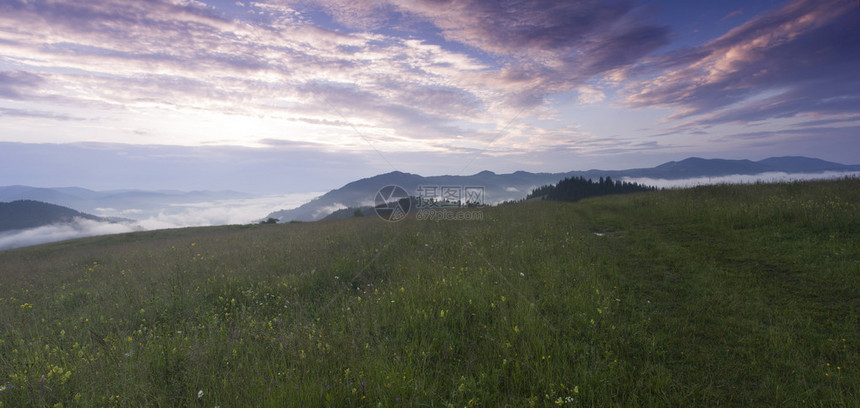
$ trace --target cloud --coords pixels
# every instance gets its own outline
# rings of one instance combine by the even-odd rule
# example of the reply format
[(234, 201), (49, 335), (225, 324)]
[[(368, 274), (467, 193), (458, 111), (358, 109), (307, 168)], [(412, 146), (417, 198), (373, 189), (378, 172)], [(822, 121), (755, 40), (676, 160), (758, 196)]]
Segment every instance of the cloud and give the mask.
[(626, 177), (622, 178), (623, 181), (632, 182), (660, 188), (687, 188), (702, 185), (727, 184), (748, 184), (760, 182), (772, 183), (775, 182), (786, 182), (808, 180), (813, 180), (836, 179), (846, 177), (860, 177), (860, 172), (835, 172), (830, 171), (818, 173), (798, 173), (770, 172), (753, 175), (731, 175), (716, 177), (704, 177), (684, 179), (672, 179), (632, 178)]
[(843, 137), (851, 135), (855, 137), (860, 133), (860, 126), (835, 127), (807, 127), (790, 129), (770, 130), (765, 130), (753, 132), (748, 132), (736, 133), (726, 136), (729, 138), (754, 140), (772, 138), (776, 137), (789, 140), (793, 138), (798, 138), (802, 140), (816, 138), (824, 138)]
[(219, 200), (204, 202), (174, 204), (162, 209), (156, 214), (136, 214), (137, 224), (146, 229), (157, 229), (199, 226), (245, 224), (257, 222), (272, 212), (283, 209), (291, 209), (299, 206), (323, 194), (318, 192), (303, 193), (257, 197), (247, 199)]
[(48, 225), (30, 229), (4, 232), (0, 233), (0, 250), (3, 250), (64, 240), (94, 236), (132, 232), (140, 229), (128, 224), (101, 222), (87, 219), (75, 218), (72, 222), (68, 223)]
[(23, 93), (25, 90), (36, 89), (45, 80), (40, 76), (32, 73), (21, 71), (5, 71), (0, 73), (0, 98), (13, 100), (26, 99)]
[(745, 14), (744, 13), (744, 9), (742, 8), (741, 8), (731, 12), (724, 16), (721, 20), (726, 20), (731, 18), (732, 17)]
[(36, 118), (39, 119), (47, 119), (65, 121), (80, 121), (85, 119), (63, 114), (33, 110), (29, 110), (6, 108), (0, 107), (0, 117)]
[[(465, 133), (450, 121), (468, 121), (485, 114), (490, 107), (486, 102), (504, 89), (497, 86), (490, 89), (471, 80), (487, 67), (462, 53), (449, 51), (424, 41), (363, 32), (344, 34), (308, 24), (297, 10), (275, 4), (250, 3), (259, 19), (238, 20), (222, 17), (213, 8), (194, 2), (178, 4), (159, 0), (139, 4), (115, 1), (93, 2), (33, 1), (0, 3), (0, 56), (32, 71), (45, 71), (41, 76), (22, 72), (4, 73), (0, 78), (0, 96), (19, 99), (39, 97), (56, 107), (88, 107), (117, 112), (145, 112), (156, 110), (188, 112), (213, 112), (340, 127), (343, 133), (355, 138), (354, 129), (380, 128), (380, 132), (407, 141), (430, 133), (445, 138)], [(324, 144), (341, 145), (340, 140), (321, 140)]]
[(347, 206), (341, 203), (334, 203), (334, 204), (320, 208), (312, 214), (313, 219), (319, 219), (324, 217), (336, 211), (347, 208)]
[[(683, 134), (723, 123), (809, 115), (806, 120), (827, 120), (853, 110), (860, 91), (855, 75), (858, 29), (845, 3), (798, 1), (754, 18), (707, 44), (655, 54), (671, 40), (670, 28), (654, 21), (650, 5), (640, 6), (633, 0), (587, 1), (371, 0), (276, 0), (238, 3), (165, 0), (131, 1), (10, 0), (0, 2), (0, 67), (0, 100), (15, 105), (0, 107), (5, 140), (51, 142), (104, 141), (151, 145), (185, 144), (267, 147), (302, 163), (324, 156), (320, 161), (337, 162), (328, 152), (349, 152), (352, 164), (377, 160), (377, 151), (396, 164), (395, 152), (429, 152), (449, 161), (482, 153), (510, 158), (556, 146), (587, 154), (677, 147)], [(650, 144), (604, 135), (606, 148), (567, 124), (588, 122), (577, 105), (592, 105), (595, 113), (607, 109), (621, 95), (632, 108), (668, 107), (676, 110), (670, 121), (678, 137)], [(237, 178), (216, 169), (212, 175), (181, 163), (170, 163), (176, 174), (194, 173), (203, 184), (211, 178)], [(624, 128), (626, 120), (611, 124), (607, 133), (637, 136)], [(244, 154), (227, 165), (232, 169), (257, 161)], [(28, 117), (64, 120), (63, 127), (43, 120), (34, 127)], [(266, 174), (256, 170), (251, 176), (259, 185)], [(299, 146), (315, 142), (317, 151)], [(726, 133), (708, 130), (715, 137)]]
[(323, 193), (299, 193), (295, 194), (264, 196), (245, 199), (215, 200), (206, 202), (182, 203), (167, 205), (156, 211), (133, 208), (96, 208), (95, 214), (104, 217), (114, 217), (133, 218), (132, 222), (110, 223), (76, 218), (70, 223), (56, 224), (30, 229), (0, 233), (0, 250), (84, 237), (148, 230), (200, 226), (246, 224), (257, 222), (268, 214), (277, 210), (294, 208), (309, 201)]
[(113, 216), (120, 217), (133, 216), (144, 213), (144, 211), (140, 209), (132, 208), (118, 210), (118, 209), (107, 207), (94, 208), (95, 214), (103, 216)]
[[(656, 28), (637, 23), (630, 18), (634, 11), (633, 1), (603, 1), (591, 0), (574, 2), (564, 1), (501, 1), (491, 2), (475, 0), (457, 1), (433, 1), (425, 0), (397, 1), (365, 0), (361, 1), (336, 0), (318, 3), (341, 23), (348, 26), (365, 29), (379, 27), (381, 23), (401, 22), (404, 26), (410, 17), (428, 21), (441, 31), (441, 35), (450, 41), (455, 41), (498, 54), (524, 55), (542, 51), (557, 50), (566, 52), (581, 46), (590, 40), (622, 36), (626, 33), (640, 32)], [(298, 1), (305, 4), (309, 1)]]
[(764, 13), (731, 30), (724, 35), (699, 47), (677, 51), (646, 59), (643, 64), (629, 71), (630, 75), (653, 73), (658, 75), (631, 84), (624, 90), (628, 107), (673, 107), (678, 110), (669, 120), (688, 119), (684, 127), (740, 122), (751, 122), (805, 115), (836, 115), (855, 112), (860, 103), (860, 78), (856, 74), (856, 68), (860, 62), (860, 43), (854, 40), (860, 35), (855, 4), (842, 1), (795, 0), (778, 9)]
[[(179, 116), (204, 112), (293, 122), (295, 138), (316, 140), (334, 147), (362, 145), (356, 133), (378, 144), (392, 144), (392, 148), (444, 150), (456, 139), (475, 141), (480, 145), (525, 109), (552, 117), (546, 106), (548, 94), (577, 91), (583, 104), (602, 101), (605, 95), (588, 81), (629, 65), (668, 42), (669, 28), (649, 23), (631, 1), (482, 2), (376, 1), (292, 1), (246, 2), (234, 15), (199, 2), (149, 1), (135, 4), (116, 0), (93, 2), (31, 0), (0, 3), (0, 54), (2, 59), (41, 78), (37, 86), (25, 86), (23, 78), (0, 80), (0, 91), (16, 98), (40, 98), (45, 116), (55, 109), (88, 107), (118, 114), (151, 113), (153, 117), (163, 117), (162, 112), (179, 112)], [(169, 131), (121, 130), (140, 140), (145, 133), (149, 143), (168, 143), (176, 138)], [(349, 29), (340, 29), (312, 19), (325, 12)], [(266, 136), (230, 133), (233, 143), (250, 143)], [(213, 138), (210, 131), (189, 129), (200, 139)]]
[(386, 17), (405, 26), (413, 20), (430, 22), (445, 40), (466, 45), (483, 51), (503, 62), (500, 70), (492, 72), (494, 79), (485, 79), (514, 89), (515, 93), (502, 95), (508, 102), (517, 106), (533, 106), (543, 103), (545, 95), (575, 89), (593, 77), (634, 63), (640, 58), (669, 43), (669, 31), (667, 27), (648, 23), (645, 14), (636, 9), (632, 1), (482, 1), (478, 0), (456, 1), (425, 1), (421, 0), (389, 2), (377, 0), (358, 1), (337, 0), (321, 3), (323, 8), (344, 25), (359, 29), (372, 29), (386, 22)]

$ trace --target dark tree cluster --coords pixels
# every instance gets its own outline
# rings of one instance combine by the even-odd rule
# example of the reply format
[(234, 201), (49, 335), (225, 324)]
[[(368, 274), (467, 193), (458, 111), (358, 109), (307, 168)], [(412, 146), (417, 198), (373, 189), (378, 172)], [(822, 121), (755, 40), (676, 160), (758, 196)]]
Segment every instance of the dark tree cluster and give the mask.
[(555, 185), (544, 185), (533, 189), (531, 193), (527, 195), (526, 199), (536, 198), (539, 197), (543, 197), (547, 195), (555, 189)]
[(580, 177), (573, 178), (565, 178), (555, 185), (547, 185), (536, 188), (527, 197), (527, 199), (542, 197), (546, 199), (572, 202), (591, 197), (614, 194), (620, 194), (649, 191), (654, 191), (656, 188), (635, 183), (613, 180), (609, 177), (604, 178), (602, 177), (597, 181)]

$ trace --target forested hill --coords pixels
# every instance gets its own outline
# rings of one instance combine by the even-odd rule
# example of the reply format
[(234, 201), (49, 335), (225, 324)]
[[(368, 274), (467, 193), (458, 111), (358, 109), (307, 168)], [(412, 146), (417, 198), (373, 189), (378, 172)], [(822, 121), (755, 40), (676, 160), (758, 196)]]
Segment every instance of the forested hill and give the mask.
[(586, 198), (614, 194), (621, 194), (656, 190), (656, 188), (635, 183), (620, 181), (613, 181), (610, 176), (605, 178), (601, 177), (596, 181), (582, 177), (564, 178), (555, 185), (546, 185), (535, 189), (526, 197), (528, 199), (541, 197), (552, 200), (573, 202)]
[(77, 211), (70, 208), (38, 201), (30, 200), (19, 200), (11, 202), (0, 202), (0, 231), (15, 230), (33, 228), (45, 225), (71, 222), (76, 218), (81, 218), (100, 221), (106, 221), (103, 218)]

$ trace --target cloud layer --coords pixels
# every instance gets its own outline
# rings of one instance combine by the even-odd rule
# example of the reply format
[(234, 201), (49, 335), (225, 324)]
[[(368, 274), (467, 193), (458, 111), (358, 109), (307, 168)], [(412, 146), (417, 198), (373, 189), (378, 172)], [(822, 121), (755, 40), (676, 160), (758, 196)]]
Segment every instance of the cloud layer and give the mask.
[(71, 239), (144, 230), (201, 226), (247, 224), (256, 222), (266, 215), (277, 210), (295, 208), (322, 193), (301, 193), (295, 194), (268, 196), (243, 199), (216, 200), (205, 202), (169, 204), (155, 211), (132, 208), (96, 208), (95, 215), (106, 217), (117, 217), (132, 219), (128, 222), (116, 223), (102, 222), (78, 218), (69, 223), (56, 224), (23, 230), (0, 232), (0, 250), (16, 248)]
[(795, 0), (776, 10), (762, 14), (735, 28), (719, 38), (698, 47), (661, 55), (648, 60), (644, 66), (659, 73), (653, 79), (633, 83), (626, 88), (628, 104), (635, 107), (664, 106), (678, 108), (673, 119), (689, 119), (683, 126), (705, 126), (731, 122), (746, 123), (799, 116), (814, 117), (830, 117), (841, 114), (843, 119), (857, 120), (860, 103), (860, 78), (856, 74), (860, 61), (860, 27), (857, 23), (860, 14), (856, 4), (839, 0), (825, 1)]
[[(5, 0), (0, 7), (0, 142), (95, 142), (138, 145), (235, 146), (315, 154), (328, 161), (335, 156), (357, 164), (356, 153), (386, 170), (422, 171), (402, 166), (392, 158), (425, 152), (453, 164), (482, 155), (501, 169), (571, 170), (569, 163), (591, 162), (602, 167), (631, 167), (623, 158), (648, 156), (677, 159), (716, 150), (739, 154), (781, 148), (780, 142), (791, 141), (794, 150), (779, 154), (808, 154), (842, 162), (853, 154), (832, 155), (831, 142), (849, 140), (851, 126), (860, 125), (860, 82), (855, 71), (860, 62), (858, 8), (845, 0), (791, 0), (757, 15), (727, 5), (714, 17), (725, 24), (709, 41), (679, 48), (677, 26), (688, 24), (679, 17), (661, 19), (658, 5), (630, 0), (498, 0), (274, 0), (254, 2), (204, 2), (195, 0), (101, 1), (45, 0)], [(619, 158), (611, 165), (599, 162), (605, 158)]]
[(809, 180), (814, 180), (837, 179), (847, 177), (860, 177), (860, 172), (829, 172), (811, 173), (797, 173), (769, 172), (751, 175), (731, 175), (716, 177), (702, 177), (683, 179), (669, 179), (635, 178), (623, 177), (624, 181), (637, 183), (658, 188), (687, 188), (704, 185), (725, 184), (749, 184), (762, 182), (767, 183), (776, 183)]
[[(509, 117), (525, 109), (546, 108), (548, 94), (578, 90), (600, 94), (586, 84), (598, 76), (629, 65), (668, 42), (669, 28), (641, 22), (631, 1), (545, 2), (401, 2), (363, 1), (238, 3), (243, 7), (228, 12), (196, 1), (157, 0), (133, 3), (118, 0), (93, 2), (11, 0), (0, 4), (0, 63), (21, 68), (0, 73), (0, 98), (17, 101), (83, 107), (105, 112), (202, 111), (272, 118), (293, 123), (295, 129), (327, 129), (314, 140), (340, 146), (345, 138), (364, 150), (355, 133), (386, 149), (448, 149), (463, 139), (489, 143)], [(310, 9), (329, 14), (344, 30), (323, 26), (307, 18)], [(233, 143), (253, 143), (244, 136), (234, 136)], [(20, 109), (7, 114), (36, 115)], [(392, 34), (390, 26), (403, 32)]]
[(4, 232), (0, 232), (0, 250), (10, 249), (64, 240), (93, 236), (131, 232), (139, 229), (127, 224), (109, 223), (83, 219), (75, 219), (72, 223), (48, 225), (32, 229)]

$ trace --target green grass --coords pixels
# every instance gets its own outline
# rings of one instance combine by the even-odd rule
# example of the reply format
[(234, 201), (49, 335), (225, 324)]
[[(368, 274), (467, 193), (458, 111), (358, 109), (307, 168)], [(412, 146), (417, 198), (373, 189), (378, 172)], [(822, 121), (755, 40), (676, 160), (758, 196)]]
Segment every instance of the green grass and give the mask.
[(406, 221), (390, 224), (370, 216), (329, 222), (177, 229), (98, 237), (0, 252), (0, 407), (37, 406), (411, 406), (860, 406), (860, 179), (838, 181), (705, 187), (590, 199), (573, 204), (539, 201), (483, 209), (483, 221)]

